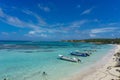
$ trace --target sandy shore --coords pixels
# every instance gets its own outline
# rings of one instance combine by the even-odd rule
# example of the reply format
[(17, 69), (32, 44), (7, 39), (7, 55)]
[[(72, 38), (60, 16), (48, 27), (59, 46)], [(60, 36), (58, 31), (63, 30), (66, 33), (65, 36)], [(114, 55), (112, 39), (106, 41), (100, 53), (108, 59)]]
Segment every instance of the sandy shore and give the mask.
[(115, 61), (113, 60), (114, 56), (113, 55), (119, 51), (120, 51), (120, 45), (116, 45), (116, 48), (110, 51), (110, 53), (108, 54), (101, 60), (95, 64), (86, 69), (83, 70), (79, 73), (75, 74), (75, 75), (70, 77), (64, 80), (120, 80), (119, 76), (120, 78), (120, 72), (115, 70), (120, 70), (120, 67), (112, 67), (115, 65)]

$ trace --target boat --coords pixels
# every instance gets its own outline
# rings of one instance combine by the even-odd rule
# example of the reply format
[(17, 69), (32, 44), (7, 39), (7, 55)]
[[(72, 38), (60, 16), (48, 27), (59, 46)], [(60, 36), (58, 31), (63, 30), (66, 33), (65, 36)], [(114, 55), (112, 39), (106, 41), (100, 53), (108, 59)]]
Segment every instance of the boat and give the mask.
[(90, 54), (88, 53), (77, 52), (79, 51), (75, 52), (77, 51), (69, 53), (72, 55), (85, 57), (90, 56)]
[(73, 57), (74, 58), (64, 56), (62, 55), (58, 55), (59, 57), (59, 59), (72, 62), (81, 62), (81, 60), (77, 58)]
[(93, 52), (97, 52), (97, 50), (83, 50), (90, 53)]

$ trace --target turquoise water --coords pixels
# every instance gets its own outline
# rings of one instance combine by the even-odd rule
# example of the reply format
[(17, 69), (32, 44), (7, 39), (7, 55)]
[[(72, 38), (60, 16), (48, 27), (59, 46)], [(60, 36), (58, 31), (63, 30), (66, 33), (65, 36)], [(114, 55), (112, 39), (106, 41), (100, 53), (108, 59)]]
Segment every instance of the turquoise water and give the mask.
[[(85, 67), (96, 62), (110, 51), (110, 49), (114, 48), (114, 46), (112, 45), (99, 45), (88, 43), (78, 43), (60, 42), (29, 42), (21, 41), (23, 42), (18, 41), (14, 41), (14, 42), (9, 41), (3, 42), (1, 40), (0, 45), (0, 80), (2, 80), (6, 77), (10, 79), (8, 80), (61, 80), (61, 79), (71, 75), (76, 72), (79, 71)], [(71, 57), (74, 57), (69, 54), (72, 51), (78, 50), (82, 51), (87, 50), (93, 50), (93, 49), (97, 51), (95, 52), (93, 52), (91, 56), (87, 57), (79, 57), (82, 61), (81, 63), (77, 63), (69, 62), (61, 60), (58, 59), (58, 55), (60, 54)], [(47, 75), (43, 75), (42, 73), (46, 71)]]

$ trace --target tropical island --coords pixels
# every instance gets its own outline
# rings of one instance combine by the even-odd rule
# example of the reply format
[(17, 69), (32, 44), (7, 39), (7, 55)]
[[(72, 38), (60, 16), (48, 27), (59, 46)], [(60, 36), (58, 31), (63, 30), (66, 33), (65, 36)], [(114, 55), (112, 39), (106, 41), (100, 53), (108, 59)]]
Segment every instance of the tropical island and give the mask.
[(63, 40), (61, 41), (68, 42), (86, 42), (100, 44), (120, 44), (120, 38), (110, 39), (105, 38), (107, 39), (104, 38), (100, 38), (98, 39), (89, 39), (77, 40)]

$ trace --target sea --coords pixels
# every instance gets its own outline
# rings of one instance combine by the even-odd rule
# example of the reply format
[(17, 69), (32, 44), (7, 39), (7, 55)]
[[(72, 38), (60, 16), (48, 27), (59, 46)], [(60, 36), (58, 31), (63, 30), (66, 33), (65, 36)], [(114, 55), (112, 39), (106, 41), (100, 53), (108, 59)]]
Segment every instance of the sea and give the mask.
[[(10, 80), (61, 80), (64, 78), (74, 75), (74, 73), (81, 71), (83, 68), (88, 67), (98, 61), (104, 56), (110, 52), (110, 50), (115, 48), (115, 46), (110, 44), (102, 44), (86, 43), (76, 42), (78, 43), (73, 42), (69, 42), (53, 41), (0, 41), (0, 80), (5, 80), (3, 79)], [(83, 57), (70, 55), (71, 52), (75, 51), (78, 50), (81, 52), (84, 52), (88, 50), (91, 50), (91, 55), (87, 57)], [(62, 60), (60, 60), (58, 55), (63, 55), (67, 57), (76, 57), (80, 59), (82, 61), (78, 63)]]

